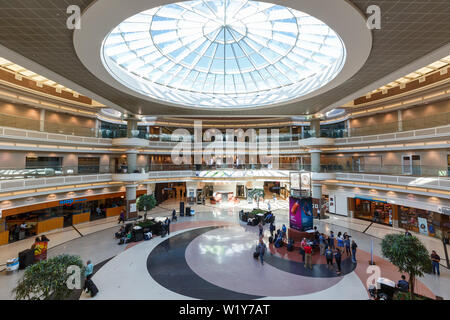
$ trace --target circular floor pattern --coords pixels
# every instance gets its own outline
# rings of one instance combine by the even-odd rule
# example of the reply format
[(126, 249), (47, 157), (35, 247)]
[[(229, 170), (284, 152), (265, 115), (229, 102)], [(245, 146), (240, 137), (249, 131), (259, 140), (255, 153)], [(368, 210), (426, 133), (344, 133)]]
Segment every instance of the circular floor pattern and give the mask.
[(147, 261), (147, 269), (152, 278), (162, 286), (169, 290), (192, 298), (213, 300), (222, 299), (256, 299), (266, 297), (284, 297), (305, 295), (319, 292), (335, 286), (350, 273), (354, 270), (354, 265), (347, 259), (343, 261), (343, 275), (337, 276), (333, 270), (328, 270), (325, 265), (315, 264), (312, 271), (306, 270), (302, 263), (285, 259), (267, 252), (264, 266), (252, 256), (258, 237), (254, 228), (236, 225), (229, 227), (209, 227), (190, 230), (169, 238), (158, 245), (149, 255)]
[[(259, 261), (255, 260), (252, 255), (258, 240), (257, 231), (245, 226), (233, 226), (214, 229), (204, 233), (195, 238), (186, 249), (186, 260), (189, 267), (203, 279), (217, 286), (247, 294), (263, 296), (280, 297), (305, 295), (327, 289), (335, 285), (343, 279), (345, 275), (352, 272), (355, 266), (348, 259), (344, 260), (342, 266), (343, 272), (342, 276), (337, 276), (334, 270), (329, 270), (325, 264), (315, 264), (312, 271), (305, 270), (303, 263), (292, 261), (267, 253), (265, 257), (265, 264), (261, 265)], [(280, 287), (280, 283), (288, 284)]]
[(169, 238), (158, 245), (149, 255), (147, 261), (147, 268), (152, 278), (162, 286), (176, 293), (198, 299), (217, 300), (247, 300), (261, 298), (262, 296), (250, 295), (221, 287), (217, 286), (212, 283), (205, 280), (192, 271), (192, 270), (186, 262), (185, 255), (186, 249), (190, 242), (199, 236), (211, 230), (217, 229), (217, 227), (207, 227), (184, 232)]

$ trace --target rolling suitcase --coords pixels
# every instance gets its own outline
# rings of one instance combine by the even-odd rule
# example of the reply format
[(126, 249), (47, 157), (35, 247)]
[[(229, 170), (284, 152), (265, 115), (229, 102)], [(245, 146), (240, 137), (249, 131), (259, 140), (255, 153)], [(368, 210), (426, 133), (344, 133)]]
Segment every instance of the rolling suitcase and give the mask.
[(259, 258), (259, 252), (254, 252), (253, 255), (254, 258), (257, 259)]

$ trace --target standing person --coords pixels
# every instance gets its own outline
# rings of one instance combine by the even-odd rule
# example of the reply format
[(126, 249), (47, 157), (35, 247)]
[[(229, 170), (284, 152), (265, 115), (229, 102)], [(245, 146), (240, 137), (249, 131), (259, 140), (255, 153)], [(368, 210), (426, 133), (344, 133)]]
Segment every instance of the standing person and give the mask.
[(261, 238), (263, 235), (263, 225), (261, 221), (260, 221), (258, 225), (259, 231), (259, 237)]
[(270, 200), (268, 200), (268, 211), (271, 211), (271, 207)]
[(409, 290), (409, 284), (407, 280), (406, 282), (406, 278), (405, 275), (402, 275), (401, 278), (402, 279), (398, 281), (397, 286), (400, 290), (404, 292), (408, 292)]
[(177, 220), (176, 214), (176, 210), (174, 209), (172, 212), (172, 221), (175, 220)]
[(350, 246), (351, 246), (350, 239), (348, 235), (346, 235), (344, 241), (345, 250), (347, 255), (347, 256), (351, 255), (351, 251)]
[(328, 246), (332, 249), (336, 248), (335, 247), (334, 240), (334, 232), (332, 231), (330, 231), (330, 236), (328, 238)]
[(165, 225), (167, 232), (168, 235), (170, 235), (170, 224), (171, 222), (169, 218), (167, 217), (165, 221)]
[(264, 263), (264, 256), (266, 249), (266, 245), (263, 240), (263, 238), (260, 238), (257, 250), (258, 250), (259, 254), (259, 256), (262, 266)]
[(324, 255), (325, 251), (326, 244), (325, 241), (326, 241), (325, 236), (322, 232), (319, 236), (319, 241), (320, 255)]
[(358, 262), (356, 260), (356, 251), (358, 246), (357, 245), (355, 241), (353, 239), (351, 244), (352, 258), (352, 262), (354, 263)]
[(118, 222), (119, 225), (121, 222), (124, 224), (125, 220), (125, 215), (123, 210), (122, 210), (119, 217)]
[(325, 255), (327, 263), (327, 266), (328, 268), (333, 267), (333, 252), (329, 246), (328, 245), (325, 249)]
[(93, 263), (92, 265), (91, 260), (89, 260), (86, 262), (85, 275), (85, 283), (84, 288), (88, 293), (88, 280), (90, 280), (93, 274)]
[(337, 242), (337, 247), (341, 250), (343, 250), (344, 246), (344, 239), (341, 233), (341, 232), (338, 233)]
[(406, 228), (405, 231), (405, 236), (412, 236), (412, 235)]
[(300, 253), (302, 256), (303, 260), (302, 260), (305, 264), (306, 267), (306, 253), (304, 248), (305, 248), (306, 245), (307, 247), (307, 243), (305, 238), (303, 238), (300, 244), (300, 250), (299, 248)]
[(269, 230), (270, 230), (271, 237), (273, 238), (274, 232), (276, 228), (274, 224), (273, 223), (272, 221), (270, 224)]
[(339, 248), (337, 248), (334, 254), (334, 256), (337, 266), (337, 274), (341, 274), (341, 260), (342, 256), (341, 252)]
[(312, 248), (307, 242), (306, 245), (303, 247), (305, 256), (305, 268), (310, 268), (308, 269), (312, 270)]
[(439, 265), (440, 261), (440, 256), (435, 252), (437, 251), (433, 250), (431, 255), (432, 265), (432, 270), (433, 274), (436, 274), (436, 272), (439, 277), (440, 275)]
[(286, 237), (287, 229), (285, 225), (283, 223), (282, 230), (282, 238), (284, 239)]

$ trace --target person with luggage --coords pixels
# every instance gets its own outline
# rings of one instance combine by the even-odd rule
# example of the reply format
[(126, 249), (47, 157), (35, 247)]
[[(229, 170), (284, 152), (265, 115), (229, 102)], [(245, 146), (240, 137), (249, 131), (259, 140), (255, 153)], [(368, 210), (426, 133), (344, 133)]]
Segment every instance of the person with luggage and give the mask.
[(259, 258), (261, 262), (262, 266), (264, 263), (264, 255), (267, 248), (265, 243), (264, 242), (262, 238), (260, 238), (259, 243), (257, 247), (257, 251), (259, 254)]
[(84, 288), (86, 293), (89, 293), (90, 291), (91, 297), (94, 297), (98, 292), (99, 291), (97, 287), (92, 280), (93, 272), (93, 265), (89, 259), (86, 264), (85, 273), (86, 280), (85, 281), (85, 286)]
[(325, 249), (325, 254), (327, 265), (328, 268), (333, 267), (333, 252), (332, 250), (328, 245)]
[(439, 264), (440, 262), (440, 256), (435, 252), (437, 251), (433, 250), (431, 255), (432, 265), (432, 273), (435, 274), (437, 273), (438, 276), (440, 276)]
[(340, 275), (341, 273), (341, 260), (342, 256), (341, 251), (339, 248), (337, 248), (334, 254), (335, 262), (336, 260), (337, 270), (337, 274)]
[(353, 263), (357, 263), (356, 259), (356, 255), (357, 247), (358, 247), (355, 241), (353, 239), (351, 245), (352, 257), (352, 261)]
[(125, 220), (125, 214), (123, 210), (122, 210), (119, 217), (118, 222), (119, 225), (121, 222), (124, 224)]
[(312, 248), (307, 242), (306, 244), (303, 248), (305, 257), (304, 259), (305, 263), (305, 268), (310, 268), (308, 269), (312, 270)]

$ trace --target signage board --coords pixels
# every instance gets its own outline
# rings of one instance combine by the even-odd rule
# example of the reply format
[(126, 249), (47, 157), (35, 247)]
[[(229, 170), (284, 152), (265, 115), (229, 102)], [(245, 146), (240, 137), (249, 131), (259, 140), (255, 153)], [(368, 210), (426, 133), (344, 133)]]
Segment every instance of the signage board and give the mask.
[(300, 231), (305, 231), (313, 228), (313, 211), (312, 198), (308, 197), (309, 198), (303, 198), (289, 197), (289, 216), (290, 228)]

